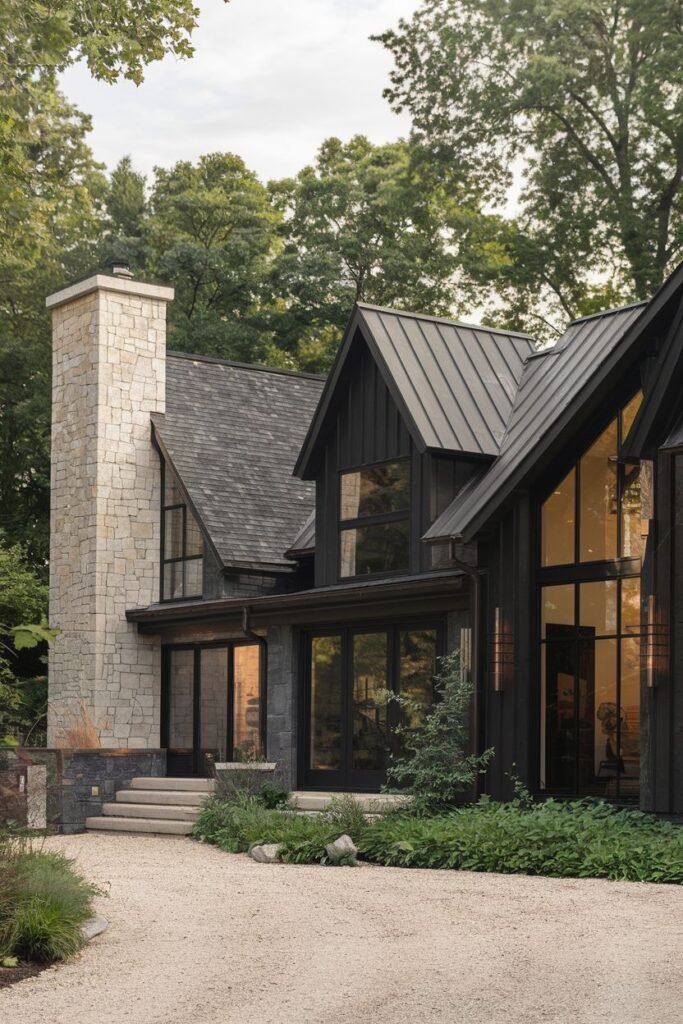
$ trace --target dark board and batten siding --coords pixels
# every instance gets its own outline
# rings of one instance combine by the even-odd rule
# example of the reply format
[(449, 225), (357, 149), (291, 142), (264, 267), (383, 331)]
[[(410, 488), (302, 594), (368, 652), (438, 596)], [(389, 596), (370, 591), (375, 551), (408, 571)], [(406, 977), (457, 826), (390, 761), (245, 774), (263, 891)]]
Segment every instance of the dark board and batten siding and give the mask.
[(411, 459), (410, 573), (425, 571), (430, 568), (430, 550), (420, 539), (429, 525), (473, 474), (481, 471), (481, 462), (419, 452), (370, 352), (363, 345), (349, 367), (346, 385), (340, 392), (341, 397), (325, 442), (317, 484), (316, 565), (316, 586), (338, 583), (339, 472), (400, 458)]
[[(359, 352), (354, 365), (349, 368), (348, 384), (325, 443), (321, 469), (316, 485), (317, 520), (316, 537), (316, 586), (336, 583), (338, 579), (338, 542), (339, 472), (392, 459), (408, 457), (415, 464), (414, 445), (374, 361), (367, 350), (363, 348)], [(413, 488), (417, 484), (413, 474)]]

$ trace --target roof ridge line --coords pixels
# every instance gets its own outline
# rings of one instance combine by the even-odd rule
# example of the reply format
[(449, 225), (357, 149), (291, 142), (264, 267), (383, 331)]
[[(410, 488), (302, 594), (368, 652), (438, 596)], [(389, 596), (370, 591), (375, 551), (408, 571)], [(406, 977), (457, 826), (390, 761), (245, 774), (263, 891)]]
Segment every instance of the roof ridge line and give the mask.
[(575, 324), (629, 310), (648, 305), (650, 300), (641, 300), (636, 302), (626, 304), (622, 306), (613, 307), (570, 320), (566, 328)]
[(320, 381), (326, 381), (327, 375), (276, 367), (271, 367), (261, 364), (251, 364), (243, 362), (198, 354), (168, 350), (166, 355), (170, 357), (221, 365), (260, 372), (264, 372)]
[(521, 332), (479, 324), (475, 324), (443, 316), (438, 316), (387, 307), (359, 301), (355, 304), (362, 309), (367, 309), (390, 314), (452, 325), (458, 327), (489, 333), (498, 334), (508, 337), (518, 338), (536, 343), (537, 339), (531, 335)]

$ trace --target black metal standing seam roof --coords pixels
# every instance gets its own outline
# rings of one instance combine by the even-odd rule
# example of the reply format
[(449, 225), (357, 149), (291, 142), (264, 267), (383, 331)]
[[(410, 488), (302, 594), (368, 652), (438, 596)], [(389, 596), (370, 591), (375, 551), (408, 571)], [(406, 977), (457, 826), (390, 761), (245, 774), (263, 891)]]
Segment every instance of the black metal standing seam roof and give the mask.
[(550, 429), (580, 394), (593, 375), (618, 344), (640, 315), (646, 302), (573, 321), (555, 346), (533, 354), (527, 360), (498, 458), (474, 486), (462, 491), (425, 534), (427, 540), (465, 536), (474, 520), (485, 512), (491, 512), (530, 467), (543, 453)]
[(535, 348), (533, 339), (525, 335), (469, 325), (450, 320), (359, 303), (355, 308), (297, 462), (294, 472), (305, 479), (314, 474), (315, 454), (335, 406), (337, 387), (342, 379), (344, 368), (359, 335), (363, 337), (419, 450), (440, 450), (490, 458), (497, 455), (527, 355)]
[(425, 448), (487, 456), (497, 456), (522, 373), (525, 359), (534, 349), (533, 339), (524, 335), (462, 324), (454, 321), (359, 304), (360, 315), (375, 345), (384, 368), (393, 381)]
[(166, 371), (166, 414), (153, 417), (154, 427), (197, 512), (224, 566), (293, 567), (284, 554), (314, 506), (314, 486), (292, 477), (292, 470), (324, 384), (323, 378), (187, 355), (168, 353)]

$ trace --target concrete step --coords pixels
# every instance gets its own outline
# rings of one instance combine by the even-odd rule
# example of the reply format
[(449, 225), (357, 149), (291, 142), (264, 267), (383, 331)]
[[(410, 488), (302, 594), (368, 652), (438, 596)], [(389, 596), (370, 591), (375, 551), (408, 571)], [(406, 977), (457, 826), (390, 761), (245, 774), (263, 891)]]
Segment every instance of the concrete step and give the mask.
[(215, 780), (200, 778), (143, 777), (139, 777), (131, 780), (129, 788), (134, 789), (168, 791), (182, 791), (209, 794), (215, 792)]
[(351, 796), (360, 806), (363, 811), (368, 814), (381, 814), (390, 809), (406, 806), (410, 803), (410, 797), (397, 794), (340, 793), (311, 791), (295, 791), (290, 794), (289, 805), (303, 812), (320, 812), (326, 810), (334, 799), (343, 796)]
[(199, 807), (212, 794), (204, 792), (151, 790), (133, 789), (123, 789), (116, 793), (116, 804), (124, 804), (128, 803), (158, 805), (187, 806)]
[(162, 819), (194, 822), (200, 814), (200, 808), (190, 806), (141, 804), (127, 803), (103, 803), (102, 808), (102, 814), (109, 817), (144, 818), (158, 820)]
[(191, 821), (166, 820), (147, 818), (135, 818), (102, 816), (87, 818), (85, 824), (87, 831), (131, 832), (140, 833), (176, 835), (189, 835), (193, 826)]

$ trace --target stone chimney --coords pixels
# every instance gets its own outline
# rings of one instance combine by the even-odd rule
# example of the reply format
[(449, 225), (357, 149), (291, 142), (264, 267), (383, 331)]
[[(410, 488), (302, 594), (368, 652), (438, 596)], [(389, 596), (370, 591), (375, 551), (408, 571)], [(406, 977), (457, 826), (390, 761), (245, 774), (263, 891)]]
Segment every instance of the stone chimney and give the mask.
[(50, 654), (49, 679), (48, 744), (52, 746), (85, 746), (100, 742), (104, 747), (139, 748), (159, 747), (160, 651), (158, 639), (138, 636), (135, 626), (126, 622), (125, 609), (147, 605), (159, 599), (160, 524), (160, 461), (151, 441), (150, 414), (165, 411), (166, 304), (173, 298), (173, 289), (132, 280), (126, 266), (116, 265), (111, 275), (98, 274), (49, 296), (46, 303), (52, 312), (53, 342), (50, 586), (50, 624), (62, 630)]

